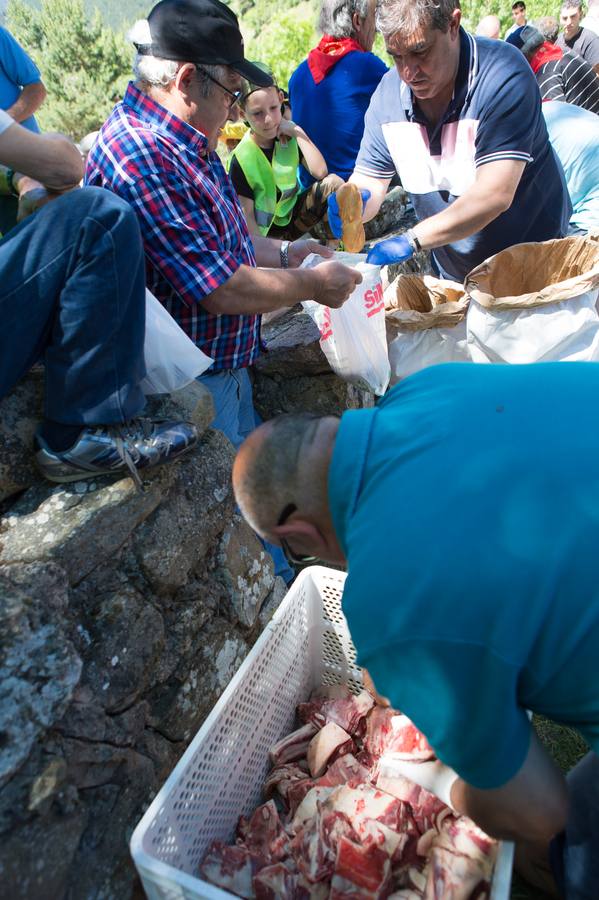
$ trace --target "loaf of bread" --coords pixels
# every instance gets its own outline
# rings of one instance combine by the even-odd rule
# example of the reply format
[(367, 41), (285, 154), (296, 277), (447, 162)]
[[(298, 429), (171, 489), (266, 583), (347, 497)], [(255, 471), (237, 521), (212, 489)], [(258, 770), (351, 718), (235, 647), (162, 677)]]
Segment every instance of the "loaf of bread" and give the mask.
[(346, 183), (339, 188), (336, 193), (339, 210), (342, 223), (342, 238), (345, 249), (349, 252), (357, 253), (361, 251), (365, 242), (365, 234), (362, 222), (362, 199), (360, 191), (355, 184)]

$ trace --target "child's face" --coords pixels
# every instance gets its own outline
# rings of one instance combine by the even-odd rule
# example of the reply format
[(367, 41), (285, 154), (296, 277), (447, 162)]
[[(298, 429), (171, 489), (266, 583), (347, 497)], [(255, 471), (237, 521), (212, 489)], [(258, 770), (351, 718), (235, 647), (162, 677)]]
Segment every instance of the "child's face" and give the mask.
[(282, 117), (281, 110), (282, 94), (275, 86), (255, 91), (247, 98), (244, 111), (245, 117), (252, 130), (257, 136), (267, 139), (274, 139), (277, 134)]

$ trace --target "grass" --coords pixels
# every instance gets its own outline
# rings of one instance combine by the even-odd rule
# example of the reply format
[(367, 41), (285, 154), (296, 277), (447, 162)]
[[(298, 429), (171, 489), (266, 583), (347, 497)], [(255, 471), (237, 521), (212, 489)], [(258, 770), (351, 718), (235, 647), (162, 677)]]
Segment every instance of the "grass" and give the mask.
[[(538, 716), (533, 716), (533, 722), (540, 738), (562, 771), (567, 772), (583, 757), (589, 748), (581, 737), (574, 729), (561, 725)], [(530, 887), (514, 873), (511, 894), (511, 900), (542, 900), (546, 895), (535, 888)]]

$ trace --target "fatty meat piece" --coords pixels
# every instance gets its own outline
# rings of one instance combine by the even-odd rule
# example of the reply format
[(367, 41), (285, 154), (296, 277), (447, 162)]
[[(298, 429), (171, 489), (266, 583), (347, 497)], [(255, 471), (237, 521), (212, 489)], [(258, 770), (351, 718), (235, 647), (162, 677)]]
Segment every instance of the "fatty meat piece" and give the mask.
[(352, 786), (369, 781), (370, 775), (370, 770), (359, 762), (350, 752), (337, 758), (328, 768), (324, 775), (319, 778), (317, 782), (319, 786), (338, 786), (344, 784), (348, 784)]
[(362, 824), (366, 821), (371, 819), (379, 822), (395, 830), (401, 831), (405, 813), (401, 801), (369, 784), (361, 784), (354, 788), (345, 785), (333, 789), (329, 795), (322, 803), (322, 810), (341, 812), (346, 814), (359, 836), (362, 837)]
[(451, 818), (444, 821), (439, 835), (435, 840), (435, 846), (449, 851), (457, 855), (470, 858), (480, 863), (485, 878), (490, 878), (495, 860), (497, 849), (497, 843), (485, 833), (471, 820), (464, 816), (457, 818)]
[(391, 868), (390, 861), (386, 853), (375, 845), (364, 847), (344, 837), (339, 842), (334, 874), (332, 879), (329, 900), (381, 900), (388, 897), (391, 889)]
[(270, 749), (269, 754), (273, 766), (280, 766), (286, 763), (294, 762), (301, 759), (306, 756), (308, 745), (318, 730), (316, 726), (311, 723), (307, 723), (290, 734), (284, 737)]
[(204, 879), (221, 888), (240, 897), (252, 900), (255, 896), (253, 885), (253, 878), (266, 864), (266, 860), (252, 853), (246, 848), (242, 846), (228, 846), (220, 841), (214, 841), (208, 849), (200, 866), (200, 873)]
[(358, 843), (359, 839), (347, 817), (341, 813), (334, 812), (324, 814), (320, 813), (315, 817), (309, 820), (300, 830), (291, 843), (291, 851), (300, 872), (305, 878), (308, 883), (322, 882), (330, 879), (334, 871), (339, 843), (342, 837), (346, 837)]
[(264, 782), (263, 791), (265, 798), (268, 799), (276, 792), (286, 801), (288, 800), (288, 793), (291, 786), (308, 778), (308, 769), (307, 764), (302, 759), (297, 763), (290, 763), (275, 767), (271, 771)]
[(334, 722), (329, 722), (311, 739), (307, 751), (307, 761), (312, 777), (317, 778), (323, 775), (327, 767), (337, 756), (346, 754), (355, 748), (351, 736)]
[(311, 779), (307, 777), (303, 780), (299, 780), (290, 785), (287, 792), (287, 802), (289, 818), (293, 820), (300, 806), (307, 795), (317, 784)]
[(280, 900), (284, 898), (288, 900), (309, 900), (310, 894), (300, 881), (299, 875), (289, 871), (281, 862), (264, 868), (253, 878), (253, 884), (256, 900)]
[(246, 847), (250, 852), (263, 858), (270, 864), (277, 863), (289, 855), (289, 838), (281, 823), (277, 809), (273, 801), (270, 800), (256, 809), (249, 821), (243, 821), (238, 828), (238, 833)]
[(324, 802), (332, 793), (339, 789), (332, 787), (322, 787), (314, 786), (306, 795), (300, 804), (296, 811), (290, 826), (292, 831), (297, 832), (306, 822), (317, 814), (318, 810), (318, 804)]
[(397, 714), (393, 709), (375, 706), (366, 721), (366, 731), (363, 745), (375, 762), (385, 753), (393, 753), (399, 759), (416, 762), (434, 759), (435, 755), (426, 738), (406, 716)]
[(379, 774), (376, 781), (377, 787), (410, 806), (413, 817), (420, 834), (424, 834), (431, 828), (436, 828), (439, 832), (444, 820), (453, 815), (452, 810), (435, 795), (403, 776), (391, 776)]
[(306, 722), (311, 722), (320, 728), (332, 721), (351, 735), (357, 735), (363, 732), (362, 722), (374, 706), (375, 700), (368, 691), (364, 690), (357, 697), (350, 694), (347, 698), (338, 699), (314, 698), (307, 703), (298, 704), (298, 714), (301, 721)]

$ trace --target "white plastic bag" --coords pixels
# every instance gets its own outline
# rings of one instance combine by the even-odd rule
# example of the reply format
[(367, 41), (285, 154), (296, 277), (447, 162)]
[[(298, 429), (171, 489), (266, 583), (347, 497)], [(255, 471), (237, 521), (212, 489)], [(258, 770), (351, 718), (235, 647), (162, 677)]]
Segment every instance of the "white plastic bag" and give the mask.
[(471, 357), (475, 362), (508, 363), (528, 363), (546, 361), (599, 361), (599, 317), (595, 308), (599, 286), (599, 243), (597, 237), (573, 237), (560, 240), (515, 245), (491, 257), (469, 273), (464, 284), (471, 299), (467, 320), (468, 344)]
[(154, 394), (170, 393), (183, 387), (207, 370), (213, 361), (196, 346), (152, 293), (146, 289), (146, 325), (144, 345), (144, 358), (146, 369), (146, 375), (140, 385), (145, 395)]
[[(351, 266), (362, 274), (363, 280), (340, 309), (333, 309), (312, 301), (306, 301), (301, 304), (317, 325), (321, 335), (320, 344), (332, 369), (345, 380), (377, 395), (383, 395), (389, 383), (390, 370), (385, 329), (385, 316), (383, 294), (379, 266), (365, 263), (365, 256), (360, 254), (336, 253), (335, 260)], [(322, 257), (312, 254), (303, 262), (302, 267), (313, 267), (323, 262)]]

